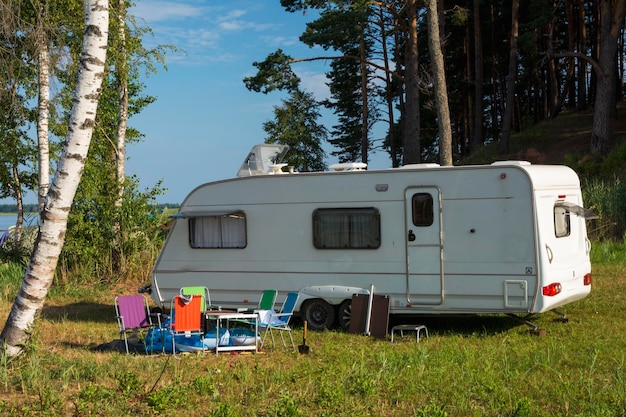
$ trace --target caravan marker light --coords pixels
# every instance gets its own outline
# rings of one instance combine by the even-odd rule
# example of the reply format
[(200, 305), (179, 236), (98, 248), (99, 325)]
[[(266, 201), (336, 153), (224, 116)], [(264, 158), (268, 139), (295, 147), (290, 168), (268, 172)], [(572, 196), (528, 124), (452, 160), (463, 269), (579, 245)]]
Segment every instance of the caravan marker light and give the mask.
[(542, 288), (542, 292), (544, 296), (554, 296), (560, 293), (562, 289), (562, 287), (560, 283), (552, 283)]
[(586, 286), (591, 285), (592, 281), (592, 277), (591, 273), (588, 273), (584, 275), (584, 285)]

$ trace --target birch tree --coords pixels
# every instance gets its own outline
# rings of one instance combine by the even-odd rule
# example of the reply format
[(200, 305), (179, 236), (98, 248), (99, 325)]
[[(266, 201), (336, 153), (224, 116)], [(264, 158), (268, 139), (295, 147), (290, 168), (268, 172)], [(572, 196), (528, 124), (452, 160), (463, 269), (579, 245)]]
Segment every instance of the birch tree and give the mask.
[(85, 164), (93, 130), (104, 71), (108, 32), (108, 0), (84, 0), (85, 27), (74, 101), (68, 125), (68, 130), (61, 157), (41, 214), (42, 222), (30, 262), (26, 270), (22, 285), (17, 295), (0, 337), (8, 357), (18, 356), (29, 342), (32, 326), (43, 305), (52, 281), (67, 229), (67, 219)]
[(37, 58), (38, 98), (37, 127), (38, 151), (38, 204), (39, 212), (42, 212), (49, 187), (50, 169), (50, 159), (49, 132), (50, 78), (50, 59), (48, 47), (48, 40), (47, 29), (45, 24), (48, 7), (46, 2), (43, 6), (39, 8), (38, 13), (36, 30)]
[(118, 31), (119, 53), (117, 54), (116, 71), (118, 79), (118, 87), (119, 105), (118, 116), (117, 137), (116, 158), (117, 160), (116, 171), (118, 186), (118, 198), (115, 204), (118, 208), (122, 206), (122, 200), (124, 192), (124, 182), (126, 177), (125, 170), (126, 133), (128, 120), (128, 105), (129, 105), (126, 61), (127, 57), (126, 42), (126, 5), (125, 0), (118, 0)]

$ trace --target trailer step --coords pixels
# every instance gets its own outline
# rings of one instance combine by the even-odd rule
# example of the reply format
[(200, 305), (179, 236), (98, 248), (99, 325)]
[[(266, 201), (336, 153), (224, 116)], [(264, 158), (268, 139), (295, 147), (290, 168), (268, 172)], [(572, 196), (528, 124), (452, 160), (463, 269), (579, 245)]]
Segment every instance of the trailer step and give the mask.
[(404, 336), (403, 331), (416, 331), (416, 342), (419, 342), (420, 331), (424, 329), (426, 337), (429, 337), (427, 327), (424, 325), (415, 325), (405, 324), (403, 325), (397, 325), (391, 328), (391, 342), (394, 343), (394, 333), (397, 331), (401, 332), (400, 333), (401, 338)]

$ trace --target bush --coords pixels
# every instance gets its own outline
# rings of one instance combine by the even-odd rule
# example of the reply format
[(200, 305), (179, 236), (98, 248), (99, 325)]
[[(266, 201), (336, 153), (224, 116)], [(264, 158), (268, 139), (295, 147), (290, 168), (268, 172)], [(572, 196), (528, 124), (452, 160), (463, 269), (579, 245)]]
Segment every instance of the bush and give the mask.
[(167, 221), (167, 214), (160, 210), (155, 198), (164, 191), (158, 185), (150, 190), (138, 192), (136, 179), (130, 179), (125, 186), (125, 191), (122, 206), (118, 208), (115, 203), (116, 196), (109, 192), (88, 192), (84, 189), (78, 193), (69, 216), (67, 234), (60, 260), (59, 279), (66, 283), (75, 282), (93, 282), (93, 277), (97, 276), (102, 281), (110, 281), (137, 275), (144, 277), (150, 274), (145, 270), (151, 268), (166, 235), (162, 225)]
[(585, 205), (599, 215), (599, 219), (591, 220), (588, 224), (588, 231), (590, 239), (595, 240), (622, 240), (626, 231), (626, 186), (622, 180), (616, 178), (611, 181), (599, 179), (582, 181), (583, 198)]

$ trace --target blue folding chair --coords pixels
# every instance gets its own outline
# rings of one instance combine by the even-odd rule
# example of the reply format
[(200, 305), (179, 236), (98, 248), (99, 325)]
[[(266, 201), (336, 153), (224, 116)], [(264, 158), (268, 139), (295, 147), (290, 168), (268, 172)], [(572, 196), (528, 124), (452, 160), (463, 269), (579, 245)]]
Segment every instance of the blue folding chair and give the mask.
[(286, 298), (279, 313), (270, 313), (267, 318), (266, 322), (259, 322), (258, 326), (265, 329), (263, 337), (261, 341), (261, 347), (264, 346), (268, 333), (271, 335), (273, 345), (275, 345), (274, 335), (273, 332), (277, 330), (280, 334), (283, 345), (286, 349), (287, 345), (283, 334), (286, 332), (289, 336), (294, 352), (295, 350), (295, 344), (291, 332), (291, 328), (289, 324), (291, 318), (297, 302), (299, 294), (295, 292), (288, 293)]

